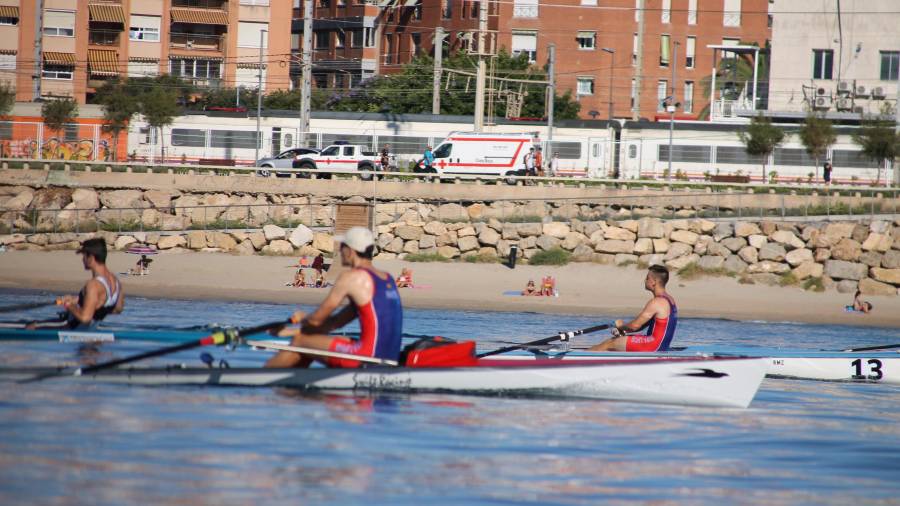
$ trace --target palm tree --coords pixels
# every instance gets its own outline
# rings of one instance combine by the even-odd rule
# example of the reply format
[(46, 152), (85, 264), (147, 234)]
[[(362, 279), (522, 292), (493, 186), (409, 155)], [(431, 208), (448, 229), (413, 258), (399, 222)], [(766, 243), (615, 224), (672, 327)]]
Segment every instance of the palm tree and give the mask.
[[(753, 81), (754, 64), (752, 55), (748, 53), (740, 53), (731, 58), (722, 58), (719, 62), (716, 77), (719, 88), (728, 100), (736, 100), (744, 91), (751, 95), (753, 90), (747, 89)], [(757, 77), (758, 88), (757, 95), (760, 104), (764, 105), (768, 99), (769, 51), (768, 47), (760, 49)], [(709, 97), (712, 91), (712, 76), (707, 76), (701, 80), (701, 86), (705, 97)], [(709, 119), (711, 103), (702, 108), (698, 114), (698, 119)], [(746, 42), (740, 41), (740, 45), (758, 46), (757, 42)]]

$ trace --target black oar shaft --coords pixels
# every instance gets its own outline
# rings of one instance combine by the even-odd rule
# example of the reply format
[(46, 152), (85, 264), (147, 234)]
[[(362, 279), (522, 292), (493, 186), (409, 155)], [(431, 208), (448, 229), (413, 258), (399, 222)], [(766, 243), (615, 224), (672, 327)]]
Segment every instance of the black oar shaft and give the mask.
[(604, 324), (574, 331), (566, 332), (562, 332), (556, 335), (528, 342), (501, 348), (476, 355), (477, 358), (483, 358), (489, 356), (500, 354), (525, 348), (532, 346), (542, 345), (576, 336), (607, 329), (611, 326)]
[(843, 350), (843, 351), (848, 352), (857, 352), (872, 351), (893, 349), (900, 348), (900, 344), (893, 344), (889, 345), (875, 346), (852, 348)]

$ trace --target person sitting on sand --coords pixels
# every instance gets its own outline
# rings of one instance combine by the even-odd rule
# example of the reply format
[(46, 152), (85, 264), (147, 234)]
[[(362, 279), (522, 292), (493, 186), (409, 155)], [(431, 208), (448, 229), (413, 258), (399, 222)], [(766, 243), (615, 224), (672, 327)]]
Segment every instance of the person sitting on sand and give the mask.
[(555, 279), (551, 276), (547, 276), (542, 279), (542, 284), (541, 291), (540, 295), (547, 296), (555, 296)]
[(306, 286), (304, 270), (303, 268), (298, 268), (293, 282), (290, 286), (297, 287), (304, 287)]
[(525, 288), (522, 292), (522, 296), (533, 296), (540, 295), (535, 286), (535, 282), (533, 280), (529, 280)]
[(401, 275), (396, 278), (396, 284), (398, 288), (410, 288), (413, 286), (412, 281), (412, 270), (408, 268), (404, 268), (401, 272)]
[(148, 274), (149, 274), (149, 264), (154, 260), (147, 258), (147, 255), (141, 255), (140, 259), (136, 262), (136, 267), (129, 270), (129, 275), (138, 275), (142, 276)]
[(855, 294), (852, 306), (847, 306), (848, 309), (859, 312), (865, 313), (869, 313), (873, 309), (873, 305), (869, 302), (860, 300), (861, 291), (857, 290)]
[(315, 281), (315, 287), (317, 288), (321, 288), (326, 286), (324, 271), (322, 270), (318, 270), (317, 272), (316, 270)]

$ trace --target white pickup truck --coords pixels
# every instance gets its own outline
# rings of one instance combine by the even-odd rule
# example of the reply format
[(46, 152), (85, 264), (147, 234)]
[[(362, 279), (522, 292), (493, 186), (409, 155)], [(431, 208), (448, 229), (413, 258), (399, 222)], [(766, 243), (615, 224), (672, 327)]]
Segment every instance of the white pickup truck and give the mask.
[(346, 144), (335, 144), (327, 147), (317, 154), (310, 154), (302, 156), (294, 160), (293, 167), (302, 169), (322, 171), (324, 177), (331, 178), (331, 171), (342, 171), (353, 170), (370, 172), (360, 176), (365, 180), (371, 180), (372, 176), (371, 172), (378, 171), (382, 170), (379, 158), (375, 152), (368, 151), (366, 146)]

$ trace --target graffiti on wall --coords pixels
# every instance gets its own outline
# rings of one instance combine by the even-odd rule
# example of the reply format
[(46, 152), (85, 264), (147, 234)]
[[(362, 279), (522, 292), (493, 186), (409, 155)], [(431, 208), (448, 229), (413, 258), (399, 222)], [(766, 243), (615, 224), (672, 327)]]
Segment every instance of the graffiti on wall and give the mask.
[(37, 140), (30, 138), (18, 140), (0, 140), (0, 154), (4, 158), (15, 158), (84, 161), (112, 161), (113, 157), (109, 141), (101, 138), (95, 151), (95, 142), (91, 139), (84, 139), (73, 141), (62, 141), (56, 137), (51, 137), (40, 146)]

